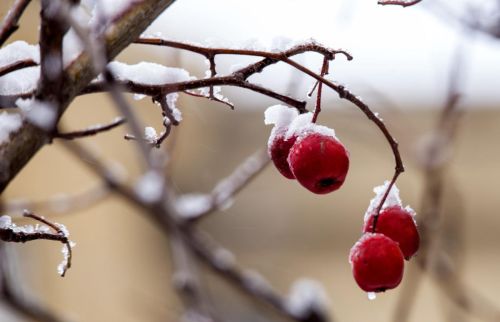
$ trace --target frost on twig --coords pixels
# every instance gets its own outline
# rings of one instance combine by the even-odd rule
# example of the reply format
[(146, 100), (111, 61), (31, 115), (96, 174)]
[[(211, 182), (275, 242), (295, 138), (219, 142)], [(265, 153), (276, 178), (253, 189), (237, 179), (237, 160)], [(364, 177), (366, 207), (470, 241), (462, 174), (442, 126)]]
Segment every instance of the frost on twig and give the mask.
[(12, 221), (11, 217), (5, 215), (0, 217), (0, 239), (6, 242), (17, 242), (23, 243), (35, 240), (51, 240), (63, 243), (62, 251), (63, 255), (63, 259), (57, 268), (58, 274), (64, 277), (67, 270), (71, 267), (72, 253), (72, 249), (75, 245), (75, 243), (69, 240), (69, 232), (64, 225), (57, 223), (52, 223), (41, 217), (29, 211), (25, 210), (23, 214), (26, 217), (31, 218), (42, 223), (41, 225), (37, 224), (34, 226), (30, 225), (18, 226), (14, 223)]

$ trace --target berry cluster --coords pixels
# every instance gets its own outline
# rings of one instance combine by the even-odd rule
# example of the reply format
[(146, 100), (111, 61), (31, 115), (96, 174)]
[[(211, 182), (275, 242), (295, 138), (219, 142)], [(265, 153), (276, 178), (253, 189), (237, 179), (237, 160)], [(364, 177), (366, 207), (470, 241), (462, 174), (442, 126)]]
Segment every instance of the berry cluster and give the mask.
[(387, 184), (375, 188), (376, 197), (372, 200), (366, 213), (362, 236), (356, 244), (352, 247), (349, 258), (352, 268), (353, 275), (360, 288), (368, 292), (380, 292), (397, 287), (402, 280), (404, 268), (404, 259), (408, 260), (417, 252), (420, 240), (414, 217), (414, 211), (409, 207), (403, 208), (398, 189), (393, 186), (377, 218), (376, 214), (377, 208), (382, 199), (382, 196), (389, 186)]
[[(268, 107), (265, 113), (265, 124), (274, 124), (268, 143), (268, 152), (275, 166), (284, 177), (297, 180), (302, 186), (316, 194), (325, 194), (339, 189), (346, 177), (349, 166), (349, 153), (337, 138), (333, 129), (313, 123), (313, 113), (298, 114), (296, 110), (279, 105)], [(360, 288), (368, 292), (380, 292), (397, 287), (402, 280), (404, 268), (404, 259), (409, 260), (418, 250), (420, 239), (414, 219), (414, 211), (409, 207), (403, 208), (398, 189), (387, 182), (383, 185), (375, 188), (376, 197), (372, 200), (366, 213), (362, 236), (352, 248), (349, 257), (354, 277)]]
[(311, 122), (313, 114), (309, 113), (298, 115), (297, 111), (277, 104), (267, 109), (265, 113), (265, 124), (275, 124), (268, 142), (268, 152), (274, 164), (281, 174), (289, 179), (295, 179), (307, 189), (316, 194), (325, 194), (337, 190), (343, 183), (346, 177), (349, 166), (349, 153), (340, 141), (336, 138), (334, 130)]

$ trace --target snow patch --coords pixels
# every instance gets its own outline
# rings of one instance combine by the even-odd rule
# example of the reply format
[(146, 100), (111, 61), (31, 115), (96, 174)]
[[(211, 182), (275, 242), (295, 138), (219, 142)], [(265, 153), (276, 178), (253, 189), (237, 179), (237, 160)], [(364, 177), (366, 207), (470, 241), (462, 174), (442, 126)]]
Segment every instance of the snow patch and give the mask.
[(25, 68), (12, 72), (0, 77), (0, 95), (17, 95), (22, 94), (33, 93), (37, 88), (40, 75), (40, 66)]
[(44, 130), (48, 131), (52, 130), (55, 124), (57, 117), (56, 111), (56, 107), (50, 103), (33, 99), (23, 99), (19, 98), (21, 99), (16, 100), (16, 104), (23, 112), (27, 120), (34, 125), (39, 127)]
[(176, 203), (176, 208), (178, 213), (181, 217), (185, 219), (196, 218), (201, 214), (207, 211), (211, 208), (212, 204), (212, 199), (210, 195), (204, 194), (194, 194), (185, 194), (178, 197)]
[(158, 136), (156, 130), (152, 127), (145, 127), (144, 132), (144, 139), (150, 143), (153, 144), (157, 142)]
[(140, 178), (135, 186), (135, 191), (138, 197), (143, 201), (147, 203), (152, 203), (160, 201), (163, 194), (164, 184), (164, 179), (161, 174), (156, 171), (148, 171)]
[(31, 59), (37, 63), (40, 63), (40, 54), (38, 45), (31, 45), (23, 41), (16, 41), (11, 43), (0, 49), (0, 68), (7, 66), (19, 61)]
[(336, 140), (338, 140), (335, 133), (334, 129), (325, 126), (312, 123), (313, 113), (309, 112), (307, 113), (301, 114), (298, 116), (291, 122), (285, 135), (285, 138), (288, 139), (294, 136), (298, 137), (297, 138), (297, 142), (306, 136), (310, 134), (314, 133), (334, 138)]
[[(115, 61), (108, 64), (109, 70), (113, 73), (117, 80), (125, 82), (130, 81), (136, 83), (147, 85), (161, 85), (185, 81), (191, 80), (193, 79), (186, 70), (179, 68), (166, 67), (160, 64), (148, 62), (142, 62), (131, 65)], [(102, 76), (98, 76), (98, 80), (103, 80)]]
[(277, 105), (269, 106), (264, 113), (264, 124), (269, 125), (273, 124), (278, 127), (288, 126), (299, 114), (297, 110), (283, 105)]
[(175, 121), (179, 123), (183, 120), (181, 111), (177, 108), (176, 104), (179, 96), (177, 93), (171, 93), (166, 96), (167, 105), (170, 108)]
[(22, 123), (22, 119), (20, 115), (18, 114), (10, 114), (6, 112), (4, 112), (0, 114), (0, 144), (1, 144), (9, 139), (11, 134), (12, 133), (16, 131), (21, 127)]
[[(369, 220), (370, 216), (374, 214), (384, 195), (391, 181), (386, 180), (383, 185), (377, 186), (373, 189), (375, 196), (371, 201), (366, 212), (365, 211), (364, 219), (365, 223)], [(381, 206), (381, 211), (387, 208), (394, 207), (402, 207), (402, 201), (400, 197), (399, 189), (397, 187), (395, 183), (391, 189), (382, 207)], [(414, 219), (416, 214), (414, 210), (410, 206), (406, 206), (404, 209), (411, 214)]]
[(292, 286), (286, 301), (287, 308), (292, 314), (298, 317), (304, 318), (313, 312), (316, 312), (322, 314), (326, 314), (328, 306), (328, 298), (324, 289), (319, 282), (309, 279), (298, 279)]

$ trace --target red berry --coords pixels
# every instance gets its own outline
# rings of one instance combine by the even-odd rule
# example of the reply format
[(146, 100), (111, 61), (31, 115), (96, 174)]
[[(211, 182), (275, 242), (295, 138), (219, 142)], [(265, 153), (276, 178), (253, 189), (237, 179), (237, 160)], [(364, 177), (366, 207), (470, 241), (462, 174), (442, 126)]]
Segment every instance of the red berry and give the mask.
[(288, 162), (288, 156), (291, 148), (296, 141), (297, 137), (294, 135), (287, 139), (285, 138), (286, 128), (280, 130), (278, 134), (274, 135), (274, 137), (268, 146), (268, 152), (275, 166), (279, 171), (282, 175), (289, 179), (295, 179), (295, 177), (290, 169)]
[(336, 138), (318, 133), (313, 132), (298, 140), (291, 148), (288, 158), (288, 162), (292, 172), (299, 183), (312, 192), (319, 194), (323, 194), (331, 192), (338, 189), (344, 182), (349, 166), (349, 158), (347, 150)]
[[(412, 215), (409, 211), (404, 209), (399, 206), (392, 206), (381, 211), (378, 217), (375, 232), (383, 234), (398, 243), (401, 250), (407, 260), (415, 254), (419, 248), (420, 238), (415, 222)], [(363, 229), (363, 232), (373, 232), (373, 227), (374, 215), (371, 215), (365, 222)]]
[(354, 278), (361, 289), (368, 292), (380, 292), (397, 287), (402, 279), (404, 268), (404, 262), (403, 255), (397, 243), (388, 237), (382, 234), (366, 233), (360, 239), (351, 249), (349, 260), (351, 264)]

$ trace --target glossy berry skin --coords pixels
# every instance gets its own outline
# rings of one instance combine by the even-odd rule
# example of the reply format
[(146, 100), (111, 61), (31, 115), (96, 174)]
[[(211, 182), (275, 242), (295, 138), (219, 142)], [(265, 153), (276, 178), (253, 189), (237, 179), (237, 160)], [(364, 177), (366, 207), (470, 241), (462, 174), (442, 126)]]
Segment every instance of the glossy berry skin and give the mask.
[[(380, 212), (377, 222), (375, 232), (383, 234), (398, 243), (401, 250), (406, 260), (411, 258), (417, 251), (420, 243), (420, 239), (418, 231), (412, 215), (410, 212), (398, 206), (394, 206), (385, 209)], [(374, 217), (372, 214), (364, 225), (363, 232), (372, 232)]]
[(353, 247), (351, 250), (349, 259), (352, 267), (353, 276), (360, 288), (367, 292), (380, 292), (397, 287), (400, 283), (403, 277), (404, 265), (403, 255), (397, 243), (388, 237), (382, 234), (365, 233), (361, 238)]
[(349, 157), (348, 152), (342, 144), (338, 140), (333, 137), (313, 132), (298, 140), (291, 148), (288, 158), (288, 163), (293, 174), (300, 184), (312, 192), (318, 194), (325, 194), (338, 189), (343, 183), (347, 174), (349, 166)]
[(287, 139), (285, 139), (285, 135), (286, 129), (280, 131), (281, 133), (276, 135), (273, 139), (268, 148), (268, 152), (275, 166), (281, 174), (285, 177), (289, 179), (296, 179), (292, 172), (288, 163), (288, 157), (290, 150), (296, 141), (297, 137), (294, 135)]

